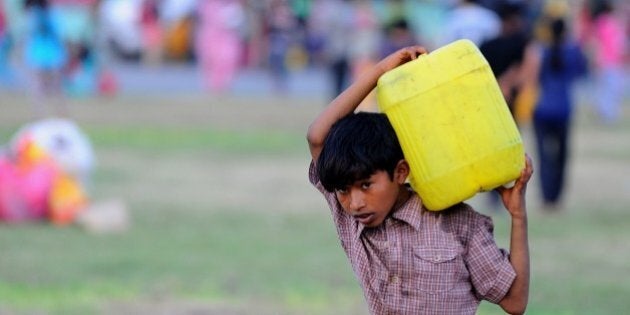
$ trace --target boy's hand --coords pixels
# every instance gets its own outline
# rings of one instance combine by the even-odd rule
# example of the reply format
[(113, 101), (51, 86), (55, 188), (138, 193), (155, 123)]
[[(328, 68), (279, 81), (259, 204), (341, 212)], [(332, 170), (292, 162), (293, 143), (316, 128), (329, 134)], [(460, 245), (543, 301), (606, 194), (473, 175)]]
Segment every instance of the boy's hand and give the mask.
[(510, 257), (509, 255), (510, 262), (516, 272), (516, 276), (509, 290), (499, 304), (506, 313), (513, 314), (523, 314), (528, 303), (530, 274), (530, 266), (526, 208), (525, 201), (525, 197), (527, 184), (533, 172), (532, 163), (530, 157), (526, 154), (526, 164), (519, 177), (512, 188), (506, 188), (502, 187), (497, 189), (501, 196), (505, 207), (511, 216)]
[(380, 61), (372, 68), (359, 76), (355, 82), (331, 102), (310, 125), (307, 135), (310, 150), (313, 161), (317, 161), (323, 147), (326, 138), (333, 124), (340, 119), (353, 112), (357, 107), (376, 86), (380, 76), (386, 72), (402, 64), (415, 59), (421, 54), (427, 53), (426, 48), (419, 46), (410, 46), (401, 49), (391, 54)]
[(527, 184), (533, 174), (533, 170), (531, 158), (526, 154), (526, 164), (519, 177), (511, 188), (500, 187), (496, 189), (499, 193), (502, 199), (504, 205), (513, 218), (526, 218), (526, 210), (525, 199)]
[(397, 51), (391, 54), (380, 61), (377, 65), (381, 70), (384, 73), (401, 65), (412, 60), (416, 60), (419, 55), (429, 53), (424, 47), (420, 46), (408, 46)]

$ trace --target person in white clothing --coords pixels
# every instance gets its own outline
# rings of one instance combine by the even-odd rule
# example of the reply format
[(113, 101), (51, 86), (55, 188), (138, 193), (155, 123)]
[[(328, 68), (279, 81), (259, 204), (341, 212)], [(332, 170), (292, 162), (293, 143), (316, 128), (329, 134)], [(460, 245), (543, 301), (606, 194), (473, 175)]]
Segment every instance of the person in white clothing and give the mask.
[(480, 5), (477, 0), (461, 0), (459, 4), (449, 12), (442, 39), (440, 43), (444, 45), (459, 39), (469, 39), (478, 46), (483, 42), (499, 35), (501, 28), (501, 24), (500, 19), (497, 14), (493, 11)]

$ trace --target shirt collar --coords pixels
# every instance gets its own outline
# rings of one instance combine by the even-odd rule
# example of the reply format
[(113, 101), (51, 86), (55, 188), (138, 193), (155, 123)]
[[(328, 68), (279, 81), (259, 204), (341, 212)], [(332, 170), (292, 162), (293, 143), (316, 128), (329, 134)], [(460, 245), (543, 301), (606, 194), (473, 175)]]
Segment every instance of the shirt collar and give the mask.
[(419, 230), (421, 225), (421, 211), (423, 211), (421, 205), (421, 201), (416, 193), (412, 191), (410, 198), (403, 204), (398, 208), (394, 210), (391, 216), (393, 218), (404, 222)]

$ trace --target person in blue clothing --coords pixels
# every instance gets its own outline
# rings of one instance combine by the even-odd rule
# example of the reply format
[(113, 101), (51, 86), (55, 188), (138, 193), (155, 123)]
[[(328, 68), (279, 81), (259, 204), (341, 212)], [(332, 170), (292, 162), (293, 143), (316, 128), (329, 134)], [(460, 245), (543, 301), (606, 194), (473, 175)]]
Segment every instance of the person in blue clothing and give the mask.
[(534, 60), (528, 64), (535, 69), (531, 72), (533, 77), (537, 80), (539, 88), (539, 98), (533, 114), (533, 122), (538, 156), (539, 172), (544, 208), (548, 210), (558, 209), (561, 204), (561, 199), (565, 183), (565, 178), (569, 153), (569, 148), (572, 112), (573, 112), (572, 88), (577, 78), (585, 73), (587, 68), (587, 61), (580, 46), (567, 36), (567, 28), (564, 20), (560, 18), (549, 20), (546, 25), (549, 29), (550, 38), (549, 42), (528, 47), (529, 60)]
[[(57, 102), (60, 107), (62, 105), (62, 71), (67, 62), (68, 58), (66, 48), (58, 33), (57, 25), (54, 20), (47, 0), (25, 0), (25, 8), (27, 31), (24, 45), (24, 59), (25, 63), (32, 75), (36, 109), (40, 115), (44, 114), (44, 102)], [(63, 107), (58, 109), (64, 111)]]

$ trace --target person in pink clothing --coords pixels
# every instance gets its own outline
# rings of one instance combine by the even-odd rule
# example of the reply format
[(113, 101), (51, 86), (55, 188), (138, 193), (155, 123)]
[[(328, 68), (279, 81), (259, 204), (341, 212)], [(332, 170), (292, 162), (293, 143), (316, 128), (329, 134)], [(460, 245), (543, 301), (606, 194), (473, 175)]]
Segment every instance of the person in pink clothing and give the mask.
[(244, 20), (244, 10), (239, 0), (200, 0), (198, 10), (199, 19), (196, 38), (196, 52), (199, 64), (204, 80), (205, 85), (211, 92), (224, 92), (229, 89), (233, 78), (238, 70), (243, 48), (240, 30)]
[(590, 19), (587, 19), (586, 27), (584, 27), (585, 34), (582, 37), (586, 39), (594, 59), (594, 63), (596, 91), (596, 103), (598, 114), (603, 121), (609, 123), (617, 120), (620, 113), (623, 94), (624, 73), (623, 73), (625, 53), (627, 44), (625, 37), (623, 24), (618, 16), (616, 16), (614, 9), (610, 1), (602, 0), (592, 2), (590, 9)]
[(156, 0), (144, 0), (142, 5), (140, 22), (141, 26), (143, 50), (142, 57), (144, 62), (150, 65), (155, 65), (159, 63), (161, 59), (162, 49), (161, 50), (162, 44), (163, 32), (160, 23), (158, 8), (158, 4)]

